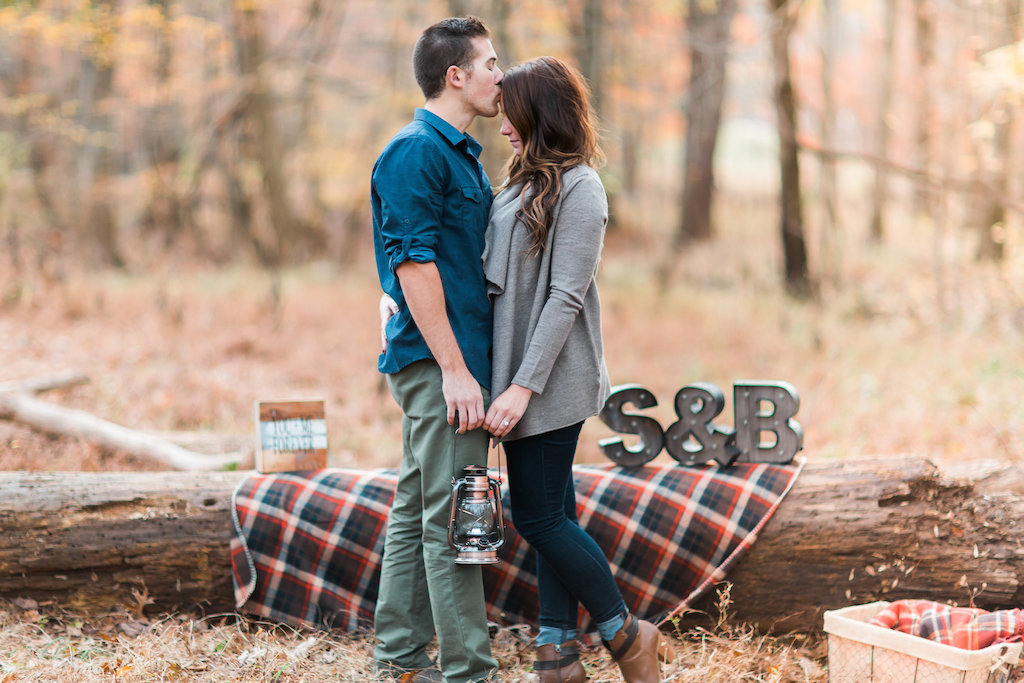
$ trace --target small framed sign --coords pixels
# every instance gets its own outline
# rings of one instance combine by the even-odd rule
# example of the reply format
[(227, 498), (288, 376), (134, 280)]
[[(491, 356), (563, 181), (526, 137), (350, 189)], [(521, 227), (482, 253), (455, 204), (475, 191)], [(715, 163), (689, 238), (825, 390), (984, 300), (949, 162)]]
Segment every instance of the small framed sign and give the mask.
[(264, 473), (321, 469), (326, 467), (327, 451), (327, 432), (323, 400), (311, 401), (265, 402), (255, 402), (255, 416), (257, 435), (255, 463), (257, 471)]

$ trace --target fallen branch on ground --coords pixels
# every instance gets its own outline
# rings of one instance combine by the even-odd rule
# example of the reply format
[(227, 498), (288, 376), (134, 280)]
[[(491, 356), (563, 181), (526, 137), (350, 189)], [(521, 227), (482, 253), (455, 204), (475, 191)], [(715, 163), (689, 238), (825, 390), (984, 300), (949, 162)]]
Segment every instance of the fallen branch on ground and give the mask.
[(24, 424), (39, 431), (53, 435), (81, 438), (112, 451), (124, 452), (138, 457), (156, 461), (176, 470), (218, 470), (239, 465), (252, 455), (243, 451), (232, 453), (211, 455), (193, 452), (158, 437), (121, 426), (80, 410), (63, 407), (37, 398), (35, 394), (45, 391), (89, 382), (87, 376), (75, 373), (19, 381), (0, 383), (0, 418)]

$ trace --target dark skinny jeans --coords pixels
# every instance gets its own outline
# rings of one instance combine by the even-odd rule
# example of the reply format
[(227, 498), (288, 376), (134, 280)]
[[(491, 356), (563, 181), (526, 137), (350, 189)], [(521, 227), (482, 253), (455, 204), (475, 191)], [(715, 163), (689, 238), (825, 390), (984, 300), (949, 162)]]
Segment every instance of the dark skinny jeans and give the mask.
[(578, 606), (582, 604), (597, 625), (626, 612), (626, 606), (612, 575), (607, 559), (595, 540), (578, 524), (572, 472), (572, 465), (582, 422), (538, 435), (504, 442), (510, 491), (512, 520), (517, 532), (536, 550), (539, 600), (539, 625), (575, 632), (577, 625)]

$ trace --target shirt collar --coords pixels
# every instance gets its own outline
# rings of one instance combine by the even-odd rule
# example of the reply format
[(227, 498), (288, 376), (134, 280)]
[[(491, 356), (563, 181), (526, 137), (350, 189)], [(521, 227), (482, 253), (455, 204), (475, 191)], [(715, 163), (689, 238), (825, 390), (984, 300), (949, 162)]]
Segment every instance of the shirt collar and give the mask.
[(482, 145), (467, 133), (461, 133), (456, 128), (439, 116), (423, 108), (416, 108), (413, 119), (426, 123), (435, 129), (453, 145), (457, 147), (464, 142), (467, 150), (477, 159), (482, 151)]

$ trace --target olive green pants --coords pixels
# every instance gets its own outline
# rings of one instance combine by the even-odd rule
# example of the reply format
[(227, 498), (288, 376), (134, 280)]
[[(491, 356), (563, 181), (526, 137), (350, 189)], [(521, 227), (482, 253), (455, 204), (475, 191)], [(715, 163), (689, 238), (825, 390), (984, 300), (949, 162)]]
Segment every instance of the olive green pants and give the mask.
[[(434, 361), (419, 361), (388, 377), (389, 388), (403, 412), (403, 456), (393, 505), (388, 520), (375, 619), (375, 633), (378, 643), (373, 653), (375, 674), (381, 675), (428, 668), (432, 663), (425, 649), (437, 635), (440, 668), (447, 683), (464, 683), (489, 679), (498, 666), (490, 652), (481, 567), (454, 564), (455, 552), (449, 547), (447, 538), (453, 474), (469, 464), (486, 465), (488, 435), (482, 428), (459, 436), (447, 423), (440, 368)], [(485, 403), (490, 400), (485, 390)]]

